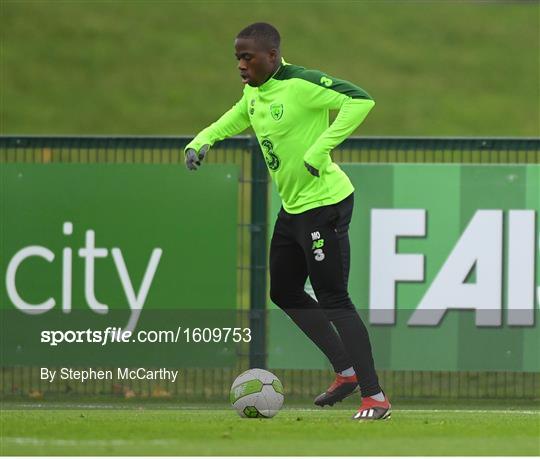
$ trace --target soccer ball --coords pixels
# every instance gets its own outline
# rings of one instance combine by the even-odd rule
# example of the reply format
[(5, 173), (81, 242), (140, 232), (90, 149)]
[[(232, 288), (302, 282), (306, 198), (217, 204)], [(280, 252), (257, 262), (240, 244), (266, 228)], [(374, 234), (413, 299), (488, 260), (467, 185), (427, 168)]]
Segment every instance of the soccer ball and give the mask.
[(235, 380), (232, 385), (230, 393), (230, 399), (231, 403), (241, 417), (248, 418), (270, 418), (276, 415), (283, 405), (284, 397), (283, 386), (277, 377), (270, 372), (262, 369), (250, 369), (239, 375)]

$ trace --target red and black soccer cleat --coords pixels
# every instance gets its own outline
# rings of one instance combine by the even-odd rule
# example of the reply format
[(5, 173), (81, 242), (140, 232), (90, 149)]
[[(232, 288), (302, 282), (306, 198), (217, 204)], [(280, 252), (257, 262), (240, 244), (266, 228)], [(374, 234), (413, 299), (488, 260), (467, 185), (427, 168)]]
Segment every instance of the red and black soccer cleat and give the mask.
[(337, 402), (339, 402), (353, 393), (357, 389), (358, 385), (356, 375), (345, 377), (337, 374), (335, 380), (329, 388), (323, 393), (318, 396), (314, 401), (315, 405), (322, 406), (328, 405), (332, 406)]
[(385, 399), (382, 403), (370, 397), (366, 397), (362, 398), (362, 403), (358, 410), (358, 412), (353, 416), (352, 420), (379, 420), (390, 419), (391, 415), (391, 405), (387, 397), (385, 395)]

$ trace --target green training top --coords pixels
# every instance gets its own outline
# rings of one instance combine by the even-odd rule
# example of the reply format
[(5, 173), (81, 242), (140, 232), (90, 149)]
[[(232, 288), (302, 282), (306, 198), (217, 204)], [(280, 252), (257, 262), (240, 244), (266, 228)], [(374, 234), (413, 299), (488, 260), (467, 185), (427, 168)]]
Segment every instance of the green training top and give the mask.
[[(271, 78), (259, 87), (244, 86), (243, 96), (235, 105), (215, 122), (200, 132), (186, 148), (192, 148), (198, 151), (205, 144), (212, 146), (215, 142), (240, 133), (251, 125), (255, 132), (271, 176), (276, 185), (287, 213), (297, 214), (313, 208), (338, 203), (355, 190), (347, 176), (330, 157), (330, 151), (347, 138), (364, 119), (375, 104), (371, 97), (362, 89), (346, 81), (335, 78), (316, 70), (309, 70), (299, 66), (289, 64), (282, 60), (282, 64)], [(319, 170), (320, 177), (312, 176), (304, 165), (304, 161)], [(329, 110), (340, 110), (334, 122), (329, 126)]]

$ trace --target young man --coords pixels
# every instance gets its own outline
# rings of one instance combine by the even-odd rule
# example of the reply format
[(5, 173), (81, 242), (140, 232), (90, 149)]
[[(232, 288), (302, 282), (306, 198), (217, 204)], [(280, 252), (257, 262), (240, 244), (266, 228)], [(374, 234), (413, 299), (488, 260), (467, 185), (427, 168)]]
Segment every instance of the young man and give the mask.
[[(185, 150), (186, 165), (191, 170), (196, 170), (210, 147), (217, 141), (238, 134), (251, 125), (257, 136), (271, 176), (277, 186), (283, 205), (276, 222), (271, 243), (270, 258), (271, 298), (327, 356), (337, 374), (334, 383), (314, 401), (317, 406), (332, 405), (348, 396), (359, 386), (362, 396), (362, 404), (353, 418), (362, 420), (390, 418), (391, 405), (380, 387), (374, 365), (368, 333), (348, 295), (348, 280), (350, 257), (348, 229), (353, 209), (353, 187), (347, 176), (330, 157), (331, 150), (347, 138), (364, 119), (375, 104), (370, 96), (359, 87), (316, 70), (310, 70), (286, 63), (280, 56), (280, 35), (274, 27), (266, 23), (255, 23), (242, 30), (236, 37), (235, 46), (238, 67), (244, 87), (243, 96), (233, 107), (214, 123), (200, 132)], [(304, 291), (308, 275), (316, 296), (317, 302)], [(329, 110), (340, 110), (334, 122), (329, 126)]]

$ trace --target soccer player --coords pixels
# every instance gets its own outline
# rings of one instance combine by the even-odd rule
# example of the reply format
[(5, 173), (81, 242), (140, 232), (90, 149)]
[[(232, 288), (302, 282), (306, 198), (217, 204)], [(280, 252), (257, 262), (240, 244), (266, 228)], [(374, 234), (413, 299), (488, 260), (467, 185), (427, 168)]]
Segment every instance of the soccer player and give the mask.
[[(276, 221), (270, 247), (270, 293), (272, 301), (287, 313), (296, 324), (328, 358), (336, 373), (336, 379), (325, 392), (314, 400), (318, 406), (332, 405), (352, 394), (359, 386), (362, 398), (361, 406), (352, 419), (389, 419), (391, 412), (390, 403), (380, 387), (374, 365), (368, 333), (348, 294), (350, 251), (348, 232), (354, 205), (353, 186), (347, 176), (331, 159), (330, 152), (356, 129), (376, 103), (359, 87), (321, 72), (286, 63), (280, 53), (280, 34), (271, 24), (255, 23), (243, 29), (235, 39), (235, 52), (244, 89), (242, 98), (214, 123), (200, 132), (185, 148), (185, 163), (190, 170), (196, 170), (214, 142), (240, 133), (250, 126), (254, 129), (271, 176), (275, 182), (283, 204)], [(309, 275), (317, 300), (308, 295), (303, 288)], [(329, 110), (339, 110), (334, 122), (329, 125)]]

